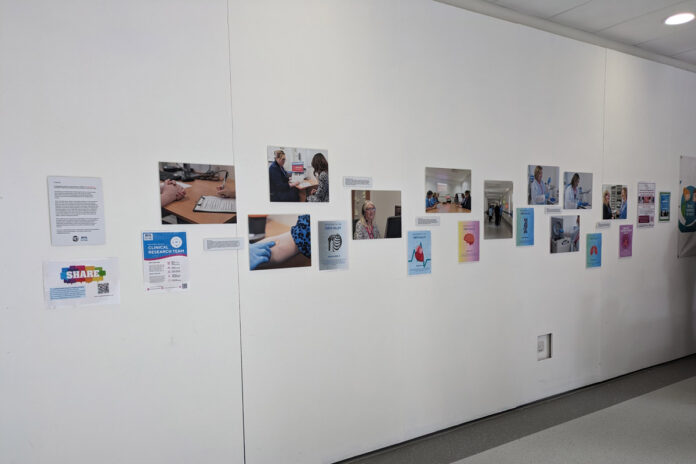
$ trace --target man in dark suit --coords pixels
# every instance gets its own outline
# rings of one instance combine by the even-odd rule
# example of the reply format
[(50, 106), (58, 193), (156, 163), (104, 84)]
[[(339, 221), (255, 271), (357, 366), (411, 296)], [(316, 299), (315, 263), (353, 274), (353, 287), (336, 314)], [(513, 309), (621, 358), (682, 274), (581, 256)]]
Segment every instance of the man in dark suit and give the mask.
[(464, 194), (464, 197), (462, 202), (461, 207), (468, 210), (471, 210), (471, 202), (470, 191), (466, 190)]
[(286, 156), (283, 150), (275, 150), (274, 155), (275, 159), (269, 168), (270, 201), (275, 202), (294, 202), (299, 201), (299, 193), (294, 183), (290, 182), (289, 177), (284, 167)]

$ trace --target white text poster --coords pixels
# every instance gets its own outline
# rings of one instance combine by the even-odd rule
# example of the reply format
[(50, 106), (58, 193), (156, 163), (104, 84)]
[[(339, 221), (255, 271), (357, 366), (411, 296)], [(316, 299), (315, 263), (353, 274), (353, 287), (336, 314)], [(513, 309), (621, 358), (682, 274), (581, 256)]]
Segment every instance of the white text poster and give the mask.
[(637, 225), (639, 228), (646, 227), (654, 227), (655, 222), (656, 200), (656, 184), (647, 182), (638, 182), (638, 189), (637, 214)]
[(49, 207), (51, 227), (51, 243), (55, 246), (86, 245), (105, 245), (104, 209), (102, 183), (100, 178), (74, 177), (61, 177), (53, 176), (48, 178)]
[(318, 224), (319, 229), (318, 233), (319, 261), (319, 270), (327, 270), (348, 269), (348, 253), (347, 248), (350, 237), (348, 234), (347, 221), (319, 221)]

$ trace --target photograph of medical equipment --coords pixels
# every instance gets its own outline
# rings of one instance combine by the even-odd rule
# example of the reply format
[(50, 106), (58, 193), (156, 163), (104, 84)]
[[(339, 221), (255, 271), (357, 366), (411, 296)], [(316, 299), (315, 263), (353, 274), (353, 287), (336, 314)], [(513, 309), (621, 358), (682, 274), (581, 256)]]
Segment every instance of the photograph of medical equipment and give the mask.
[(550, 253), (554, 254), (556, 253), (575, 252), (579, 251), (580, 221), (580, 215), (573, 215), (569, 216), (552, 216), (550, 219)]

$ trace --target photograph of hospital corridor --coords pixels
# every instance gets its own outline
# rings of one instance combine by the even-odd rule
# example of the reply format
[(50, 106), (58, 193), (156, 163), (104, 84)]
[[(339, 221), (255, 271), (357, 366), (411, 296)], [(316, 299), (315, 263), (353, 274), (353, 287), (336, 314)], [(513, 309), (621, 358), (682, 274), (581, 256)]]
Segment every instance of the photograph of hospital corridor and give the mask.
[(512, 238), (513, 204), (512, 198), (513, 192), (513, 181), (492, 181), (486, 180), (484, 183), (484, 218), (483, 223), (484, 239), (503, 239)]

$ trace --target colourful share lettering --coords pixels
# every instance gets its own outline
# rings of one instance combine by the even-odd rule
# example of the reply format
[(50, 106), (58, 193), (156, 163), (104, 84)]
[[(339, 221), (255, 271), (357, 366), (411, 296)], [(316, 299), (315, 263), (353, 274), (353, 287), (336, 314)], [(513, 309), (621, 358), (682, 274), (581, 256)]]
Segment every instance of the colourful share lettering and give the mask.
[(62, 268), (60, 276), (64, 283), (70, 284), (83, 282), (88, 283), (95, 281), (103, 281), (106, 274), (102, 267), (88, 266), (69, 266), (71, 267)]

